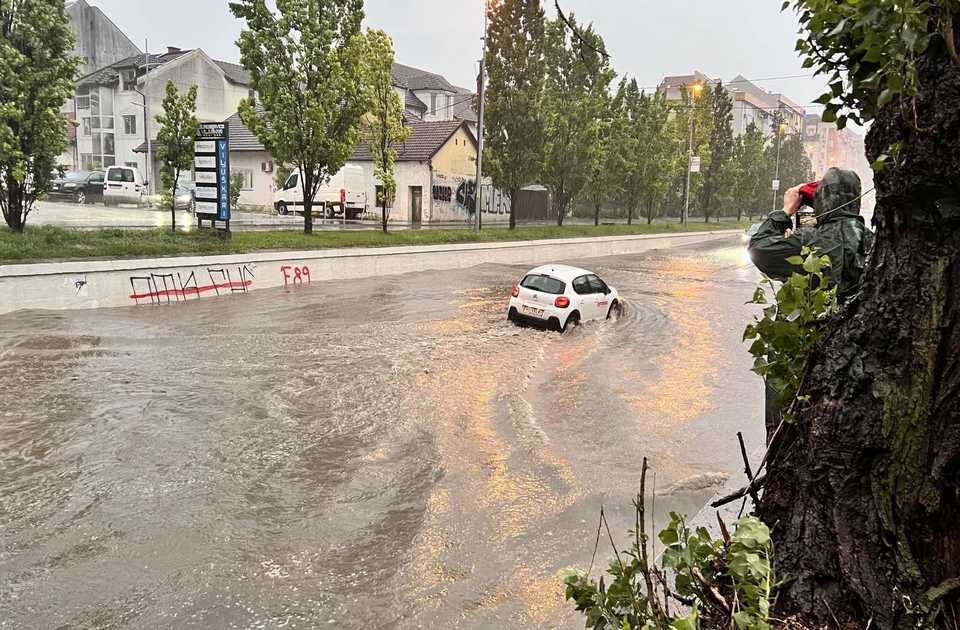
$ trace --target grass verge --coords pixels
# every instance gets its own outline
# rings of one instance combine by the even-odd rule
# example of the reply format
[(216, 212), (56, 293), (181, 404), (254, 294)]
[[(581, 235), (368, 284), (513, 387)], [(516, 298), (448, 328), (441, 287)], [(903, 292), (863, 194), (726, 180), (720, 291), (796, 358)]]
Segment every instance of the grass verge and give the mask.
[(235, 231), (229, 241), (208, 230), (172, 233), (168, 230), (95, 229), (91, 230), (70, 229), (44, 226), (28, 227), (22, 235), (0, 227), (0, 262), (27, 262), (74, 258), (103, 258), (148, 257), (190, 254), (218, 254), (278, 250), (304, 250), (357, 247), (371, 247), (507, 241), (708, 231), (722, 229), (747, 229), (749, 222), (724, 221), (717, 223), (691, 221), (686, 227), (674, 222), (634, 225), (586, 225), (518, 227), (515, 231), (503, 228), (488, 228), (477, 234), (468, 229), (445, 229), (403, 230), (387, 234), (374, 230), (319, 230), (310, 236), (296, 231)]

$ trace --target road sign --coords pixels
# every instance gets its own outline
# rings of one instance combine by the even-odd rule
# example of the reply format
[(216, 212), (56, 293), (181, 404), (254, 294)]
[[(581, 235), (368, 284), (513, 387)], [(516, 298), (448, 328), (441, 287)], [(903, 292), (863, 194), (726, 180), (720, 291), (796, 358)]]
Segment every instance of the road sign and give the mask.
[(697, 156), (692, 156), (690, 162), (690, 173), (696, 173), (700, 172), (701, 168), (701, 157)]
[(779, 190), (780, 186), (780, 180), (775, 178), (772, 182), (772, 190), (777, 191)]
[(204, 220), (208, 220), (213, 227), (216, 221), (224, 221), (229, 232), (230, 204), (229, 185), (230, 181), (229, 152), (229, 131), (227, 123), (200, 123), (195, 139), (195, 175), (198, 225)]

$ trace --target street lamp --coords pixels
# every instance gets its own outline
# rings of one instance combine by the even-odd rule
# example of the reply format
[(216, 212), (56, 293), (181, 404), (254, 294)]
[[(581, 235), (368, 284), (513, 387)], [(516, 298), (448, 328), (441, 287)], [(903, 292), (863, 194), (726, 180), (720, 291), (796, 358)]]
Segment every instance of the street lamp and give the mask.
[(695, 119), (695, 105), (696, 101), (703, 89), (703, 84), (700, 82), (695, 82), (691, 87), (690, 91), (692, 99), (690, 109), (689, 141), (688, 154), (688, 166), (686, 176), (685, 199), (685, 204), (682, 219), (682, 223), (685, 227), (688, 218), (692, 168), (693, 152), (694, 123)]
[(479, 232), (482, 228), (482, 165), (484, 145), (484, 120), (485, 98), (485, 62), (489, 11), (495, 6), (498, 0), (483, 0), (484, 10), (484, 21), (482, 41), (482, 55), (480, 61), (478, 87), (478, 93), (479, 109), (478, 113), (477, 142), (477, 167), (475, 189), (475, 230)]
[(787, 125), (781, 119), (778, 123), (777, 128), (777, 155), (775, 173), (775, 181), (776, 185), (773, 191), (773, 205), (772, 210), (776, 210), (778, 191), (779, 193), (779, 173), (781, 149), (781, 140), (784, 133), (787, 129)]

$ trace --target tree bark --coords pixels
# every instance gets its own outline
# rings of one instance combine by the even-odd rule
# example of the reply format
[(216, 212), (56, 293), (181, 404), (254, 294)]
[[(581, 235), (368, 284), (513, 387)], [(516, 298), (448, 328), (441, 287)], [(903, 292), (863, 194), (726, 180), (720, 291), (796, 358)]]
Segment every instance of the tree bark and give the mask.
[(594, 223), (595, 226), (599, 226), (601, 208), (601, 204), (599, 202), (595, 202)]
[(633, 213), (633, 209), (634, 211), (633, 205), (628, 204), (627, 213), (627, 225), (632, 225)]
[(922, 88), (917, 102), (918, 130), (905, 120), (896, 101), (880, 112), (868, 134), (867, 149), (871, 161), (899, 140), (905, 142), (899, 165), (890, 164), (876, 175), (878, 233), (874, 251), (867, 268), (862, 294), (835, 319), (824, 342), (814, 351), (801, 394), (810, 397), (797, 422), (783, 433), (770, 462), (766, 489), (758, 512), (772, 528), (777, 578), (790, 578), (777, 599), (777, 618), (796, 614), (811, 627), (836, 626), (865, 628), (871, 618), (874, 628), (917, 627), (907, 610), (921, 606), (946, 613), (929, 622), (929, 627), (953, 627), (953, 608), (960, 608), (960, 341), (960, 68), (950, 62), (942, 44), (933, 44), (917, 63)]
[(519, 195), (519, 189), (512, 189), (510, 192), (510, 206), (509, 229), (516, 229), (516, 209), (517, 199)]
[(382, 230), (384, 234), (388, 234), (388, 226), (387, 205), (386, 192), (383, 197), (382, 206), (381, 208), (382, 212)]

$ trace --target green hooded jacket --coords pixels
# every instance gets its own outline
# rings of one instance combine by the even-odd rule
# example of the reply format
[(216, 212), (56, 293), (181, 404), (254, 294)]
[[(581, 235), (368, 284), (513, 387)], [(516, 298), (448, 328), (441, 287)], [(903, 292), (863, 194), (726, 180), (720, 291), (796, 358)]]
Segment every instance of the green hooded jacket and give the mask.
[(796, 228), (790, 237), (784, 238), (785, 231), (794, 227), (791, 218), (782, 210), (773, 211), (750, 239), (748, 250), (755, 265), (766, 275), (776, 280), (785, 281), (794, 273), (804, 273), (801, 266), (788, 263), (787, 258), (800, 255), (803, 247), (815, 248), (820, 255), (827, 255), (832, 261), (826, 275), (831, 284), (839, 287), (838, 295), (843, 302), (858, 291), (868, 255), (873, 245), (873, 234), (866, 226), (860, 212), (861, 183), (858, 175), (853, 171), (831, 168), (826, 173), (815, 193), (814, 206), (817, 226)]

